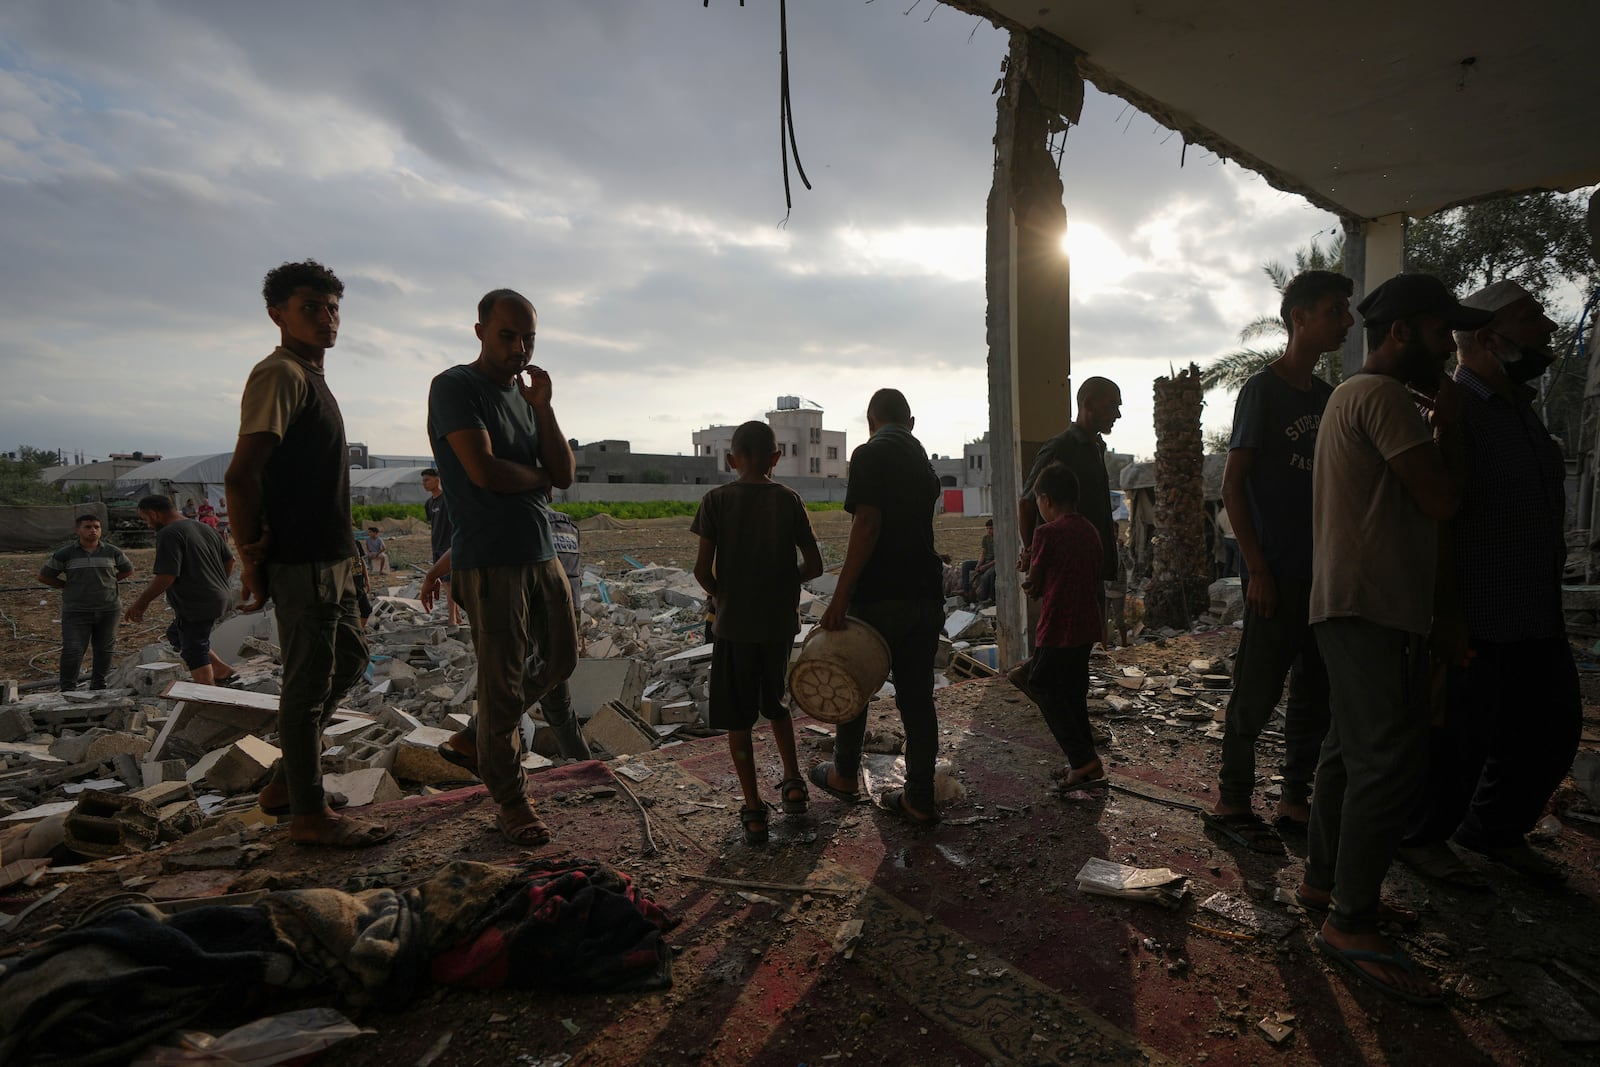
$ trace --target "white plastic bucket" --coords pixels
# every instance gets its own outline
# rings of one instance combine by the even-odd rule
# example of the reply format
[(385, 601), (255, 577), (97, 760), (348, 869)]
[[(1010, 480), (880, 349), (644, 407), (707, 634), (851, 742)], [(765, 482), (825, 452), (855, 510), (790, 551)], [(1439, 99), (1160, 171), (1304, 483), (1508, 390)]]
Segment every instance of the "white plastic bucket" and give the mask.
[(795, 703), (807, 714), (819, 721), (836, 724), (855, 719), (891, 673), (891, 653), (887, 642), (875, 628), (857, 618), (847, 617), (845, 628), (831, 632), (816, 625), (807, 636), (789, 673), (789, 689)]

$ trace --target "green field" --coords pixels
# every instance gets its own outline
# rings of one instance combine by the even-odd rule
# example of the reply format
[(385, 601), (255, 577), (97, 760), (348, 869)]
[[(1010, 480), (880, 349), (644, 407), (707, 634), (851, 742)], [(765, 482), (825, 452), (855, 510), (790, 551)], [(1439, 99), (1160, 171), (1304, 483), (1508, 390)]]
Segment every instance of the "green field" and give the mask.
[[(619, 520), (639, 520), (694, 516), (699, 503), (680, 501), (611, 502), (596, 501), (592, 502), (565, 502), (554, 505), (555, 509), (564, 513), (579, 521), (597, 514), (606, 513)], [(379, 504), (375, 505), (357, 505), (352, 508), (352, 517), (355, 524), (361, 526), (383, 519), (425, 518), (424, 510), (421, 504)], [(813, 502), (806, 505), (809, 511), (829, 511), (842, 509), (842, 502)]]

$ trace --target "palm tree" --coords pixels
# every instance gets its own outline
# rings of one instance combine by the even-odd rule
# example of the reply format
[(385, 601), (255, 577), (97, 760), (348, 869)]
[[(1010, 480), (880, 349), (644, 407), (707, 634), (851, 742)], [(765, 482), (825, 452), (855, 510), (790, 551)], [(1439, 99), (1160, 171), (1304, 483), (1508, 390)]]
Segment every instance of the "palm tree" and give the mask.
[[(1239, 340), (1245, 346), (1220, 356), (1202, 371), (1202, 385), (1208, 391), (1215, 388), (1238, 389), (1256, 372), (1283, 355), (1287, 340), (1287, 330), (1279, 317), (1267, 315), (1254, 319), (1240, 331)], [(1263, 264), (1262, 269), (1280, 295), (1291, 279), (1301, 272), (1314, 269), (1343, 272), (1344, 235), (1335, 235), (1326, 250), (1315, 240), (1295, 251), (1293, 271), (1275, 260)], [(1341, 353), (1324, 353), (1317, 364), (1316, 373), (1336, 386), (1341, 378)]]

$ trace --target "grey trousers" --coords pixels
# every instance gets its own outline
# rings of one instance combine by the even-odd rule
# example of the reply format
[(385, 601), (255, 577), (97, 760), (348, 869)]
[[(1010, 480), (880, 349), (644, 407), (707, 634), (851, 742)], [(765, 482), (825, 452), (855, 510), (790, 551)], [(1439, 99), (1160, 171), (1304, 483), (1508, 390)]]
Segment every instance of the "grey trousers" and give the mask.
[(1298, 661), (1286, 714), (1282, 796), (1286, 802), (1306, 804), (1329, 719), (1328, 677), (1308, 620), (1310, 591), (1309, 585), (1284, 582), (1278, 584), (1278, 605), (1271, 619), (1260, 616), (1247, 606), (1234, 672), (1234, 691), (1228, 703), (1219, 780), (1222, 802), (1248, 807), (1255, 785), (1256, 743), (1282, 694), (1286, 675)]
[(1314, 627), (1331, 685), (1331, 721), (1317, 768), (1311, 806), (1306, 884), (1331, 894), (1330, 922), (1348, 933), (1375, 933), (1381, 886), (1425, 782), (1429, 723), (1428, 664), (1423, 637), (1353, 617), (1325, 620)]

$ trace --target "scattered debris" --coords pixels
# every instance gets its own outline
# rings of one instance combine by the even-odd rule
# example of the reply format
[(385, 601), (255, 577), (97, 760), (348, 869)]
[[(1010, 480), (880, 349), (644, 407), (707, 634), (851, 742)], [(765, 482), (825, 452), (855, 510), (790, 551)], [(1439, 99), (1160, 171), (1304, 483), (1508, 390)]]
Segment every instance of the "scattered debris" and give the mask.
[(1121, 899), (1158, 904), (1169, 909), (1178, 909), (1188, 892), (1187, 876), (1167, 868), (1146, 869), (1123, 865), (1096, 857), (1089, 859), (1075, 878), (1080, 891)]

